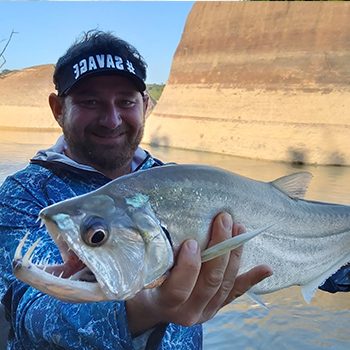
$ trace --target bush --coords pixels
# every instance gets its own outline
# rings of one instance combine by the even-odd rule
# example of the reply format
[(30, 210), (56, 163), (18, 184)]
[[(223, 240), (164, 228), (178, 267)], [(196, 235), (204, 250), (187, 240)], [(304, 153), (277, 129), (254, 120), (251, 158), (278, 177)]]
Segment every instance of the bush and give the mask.
[(147, 84), (147, 91), (148, 91), (150, 95), (153, 100), (158, 101), (161, 95), (165, 85), (163, 84)]

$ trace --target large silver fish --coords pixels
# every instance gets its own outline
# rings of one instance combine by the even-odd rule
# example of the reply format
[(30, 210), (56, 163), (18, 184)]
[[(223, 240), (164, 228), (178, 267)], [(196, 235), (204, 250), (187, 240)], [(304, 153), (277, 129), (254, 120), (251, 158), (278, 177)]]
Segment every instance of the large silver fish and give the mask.
[[(106, 300), (123, 300), (131, 297), (143, 288), (155, 286), (172, 266), (176, 252), (183, 241), (190, 238), (196, 239), (201, 247), (203, 260), (208, 260), (245, 242), (240, 272), (244, 272), (258, 264), (269, 264), (275, 274), (252, 288), (251, 293), (256, 295), (268, 293), (294, 285), (301, 285), (305, 301), (310, 301), (317, 287), (342, 266), (350, 261), (350, 206), (302, 200), (312, 175), (305, 172), (289, 175), (267, 183), (246, 178), (218, 168), (196, 165), (168, 165), (134, 173), (119, 178), (93, 192), (52, 205), (42, 210), (40, 216), (58, 247), (65, 263), (60, 266), (37, 266), (31, 262), (37, 242), (22, 257), (22, 250), (26, 237), (20, 243), (15, 254), (13, 265), (15, 275), (23, 281), (46, 293), (64, 300), (79, 302)], [(206, 250), (210, 225), (215, 215), (222, 211), (230, 212), (234, 221), (245, 225), (248, 232)]]

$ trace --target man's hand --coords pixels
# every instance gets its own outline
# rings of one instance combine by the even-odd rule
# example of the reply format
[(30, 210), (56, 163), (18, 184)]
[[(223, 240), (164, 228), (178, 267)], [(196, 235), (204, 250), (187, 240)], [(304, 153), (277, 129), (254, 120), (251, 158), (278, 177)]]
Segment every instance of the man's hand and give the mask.
[[(189, 240), (184, 242), (178, 254), (175, 264), (166, 280), (160, 287), (141, 291), (137, 296), (127, 302), (127, 309), (130, 329), (133, 334), (138, 334), (159, 323), (174, 323), (186, 326), (202, 323), (212, 318), (221, 308), (246, 292), (253, 286), (272, 274), (271, 269), (265, 265), (257, 266), (245, 273), (238, 276), (242, 248), (238, 248), (226, 254), (202, 264), (200, 256), (200, 250), (195, 240)], [(244, 232), (244, 227), (239, 224), (233, 224), (230, 215), (221, 212), (213, 221), (211, 237), (208, 247)]]

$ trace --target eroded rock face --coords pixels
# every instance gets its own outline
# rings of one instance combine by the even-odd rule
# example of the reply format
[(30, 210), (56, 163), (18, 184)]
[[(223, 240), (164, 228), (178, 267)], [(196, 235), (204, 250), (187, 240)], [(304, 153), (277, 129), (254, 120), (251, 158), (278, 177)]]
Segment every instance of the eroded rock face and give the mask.
[(5, 75), (0, 75), (0, 128), (19, 129), (40, 129), (44, 130), (48, 129), (60, 130), (51, 112), (48, 102), (48, 97), (50, 93), (55, 91), (52, 77), (54, 69), (54, 65), (42, 65), (27, 68), (22, 70), (11, 72)]
[(144, 140), (153, 144), (225, 153), (254, 158), (324, 164), (350, 164), (350, 3), (328, 2), (199, 2), (194, 5), (189, 16), (179, 45), (175, 54), (169, 80), (160, 100), (148, 120)]

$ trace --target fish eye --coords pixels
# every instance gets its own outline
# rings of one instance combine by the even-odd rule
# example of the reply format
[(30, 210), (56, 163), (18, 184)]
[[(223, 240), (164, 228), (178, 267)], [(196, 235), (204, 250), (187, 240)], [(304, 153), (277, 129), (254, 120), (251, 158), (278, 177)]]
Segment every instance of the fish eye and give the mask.
[(104, 219), (100, 217), (94, 216), (88, 216), (82, 223), (80, 227), (80, 233), (83, 240), (88, 246), (95, 247), (100, 246), (105, 243), (109, 236), (109, 229)]

